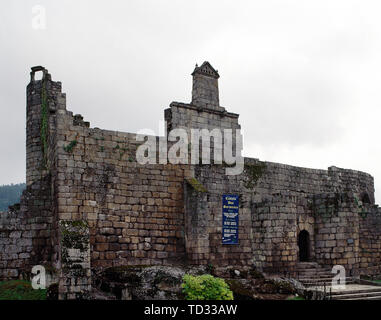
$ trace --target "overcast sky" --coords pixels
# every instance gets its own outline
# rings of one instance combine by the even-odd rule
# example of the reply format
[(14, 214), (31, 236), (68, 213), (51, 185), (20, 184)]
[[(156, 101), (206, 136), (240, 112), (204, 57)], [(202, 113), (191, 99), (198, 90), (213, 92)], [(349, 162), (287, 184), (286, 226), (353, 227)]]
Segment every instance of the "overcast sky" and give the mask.
[[(228, 111), (239, 113), (244, 135), (244, 155), (265, 160), (313, 168), (326, 169), (332, 165), (369, 172), (375, 177), (376, 203), (381, 200), (381, 147), (379, 142), (381, 111), (381, 4), (376, 1), (309, 1), (305, 0), (295, 1), (221, 1), (139, 0), (118, 1), (70, 0), (52, 1), (2, 0), (0, 14), (0, 131), (1, 137), (0, 184), (25, 182), (25, 88), (29, 80), (30, 66), (45, 65), (54, 80), (63, 82), (63, 91), (67, 93), (67, 108), (75, 113), (81, 113), (92, 127), (132, 132), (145, 128), (153, 129), (158, 133), (159, 121), (163, 119), (163, 111), (171, 101), (191, 102), (191, 74), (196, 63), (200, 64), (207, 59), (219, 72), (220, 102)], [(33, 29), (34, 14), (31, 8), (41, 4), (46, 10), (46, 29)]]

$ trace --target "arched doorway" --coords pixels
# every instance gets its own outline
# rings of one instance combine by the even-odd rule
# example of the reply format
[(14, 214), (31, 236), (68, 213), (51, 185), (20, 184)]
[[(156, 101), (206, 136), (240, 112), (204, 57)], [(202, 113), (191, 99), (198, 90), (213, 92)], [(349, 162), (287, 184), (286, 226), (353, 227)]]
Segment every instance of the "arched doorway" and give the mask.
[(299, 255), (299, 261), (304, 262), (309, 261), (310, 257), (310, 236), (308, 232), (309, 231), (303, 230), (299, 233), (298, 237)]

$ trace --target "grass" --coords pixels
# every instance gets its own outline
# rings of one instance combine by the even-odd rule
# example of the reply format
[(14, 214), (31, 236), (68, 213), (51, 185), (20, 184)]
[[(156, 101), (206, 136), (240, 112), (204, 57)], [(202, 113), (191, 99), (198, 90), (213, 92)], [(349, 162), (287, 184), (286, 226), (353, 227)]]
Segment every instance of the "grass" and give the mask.
[(32, 287), (30, 282), (22, 280), (12, 280), (10, 281), (6, 281), (0, 282), (0, 300), (46, 300), (47, 290), (43, 289), (34, 290)]
[(372, 282), (379, 284), (381, 284), (381, 279), (377, 279), (379, 280), (372, 280)]
[(299, 296), (290, 296), (292, 297), (288, 297), (287, 300), (305, 300), (303, 297)]

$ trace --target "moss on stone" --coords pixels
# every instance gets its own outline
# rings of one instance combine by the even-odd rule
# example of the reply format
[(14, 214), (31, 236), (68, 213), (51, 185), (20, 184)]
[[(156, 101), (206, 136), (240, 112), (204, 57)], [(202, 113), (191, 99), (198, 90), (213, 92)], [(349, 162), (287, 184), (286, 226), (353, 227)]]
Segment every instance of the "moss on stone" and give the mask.
[(86, 276), (86, 271), (83, 267), (83, 266), (77, 263), (73, 263), (69, 265), (71, 266), (63, 267), (63, 269), (62, 269), (65, 274), (68, 274), (75, 277), (82, 277)]
[(192, 177), (193, 178), (186, 178), (186, 180), (192, 187), (195, 191), (205, 193), (203, 192), (208, 192), (208, 191), (196, 178)]
[(88, 229), (89, 227), (87, 221), (82, 220), (76, 221), (71, 221), (67, 220), (60, 222), (61, 228), (61, 238), (62, 250), (61, 257), (63, 262), (68, 264), (68, 266), (70, 269), (75, 261), (70, 261), (68, 251), (68, 249), (79, 249), (81, 253), (88, 249), (89, 245)]
[(46, 86), (46, 81), (45, 77), (42, 81), (41, 102), (41, 122), (40, 133), (41, 143), (43, 155), (43, 167), (46, 169), (48, 165), (48, 160), (47, 162), (48, 156), (48, 102)]

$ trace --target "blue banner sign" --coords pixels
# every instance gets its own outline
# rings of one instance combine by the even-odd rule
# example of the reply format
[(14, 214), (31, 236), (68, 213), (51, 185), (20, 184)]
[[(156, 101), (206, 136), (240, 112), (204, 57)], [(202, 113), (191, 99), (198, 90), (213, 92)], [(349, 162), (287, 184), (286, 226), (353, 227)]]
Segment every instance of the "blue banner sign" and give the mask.
[(239, 215), (239, 195), (223, 195), (222, 198), (222, 244), (238, 244), (238, 237)]

